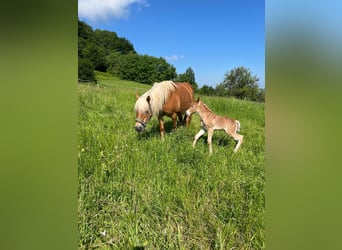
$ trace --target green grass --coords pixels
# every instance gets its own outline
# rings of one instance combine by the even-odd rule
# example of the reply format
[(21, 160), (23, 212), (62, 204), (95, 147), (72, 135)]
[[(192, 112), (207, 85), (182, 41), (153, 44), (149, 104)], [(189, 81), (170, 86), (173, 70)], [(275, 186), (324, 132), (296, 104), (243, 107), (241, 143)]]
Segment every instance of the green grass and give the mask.
[(227, 137), (224, 132), (215, 131), (213, 138), (213, 156), (209, 155), (205, 134), (198, 142), (194, 150), (191, 145), (194, 136), (200, 127), (198, 114), (194, 116), (188, 130), (180, 126), (176, 132), (171, 132), (171, 119), (165, 117), (166, 128), (165, 141), (161, 142), (156, 118), (151, 120), (144, 134), (138, 135), (134, 129), (135, 117), (134, 109), (136, 88), (142, 93), (151, 86), (121, 80), (106, 74), (97, 74), (99, 86), (79, 84), (79, 155), (78, 159), (79, 177), (78, 207), (79, 249), (97, 248), (102, 249), (132, 249), (137, 246), (147, 249), (265, 249), (265, 198), (264, 194), (265, 184), (265, 133), (264, 104), (217, 97), (201, 97), (214, 112), (238, 119), (241, 123), (241, 132), (244, 136), (244, 141), (237, 154), (232, 154), (235, 142)]

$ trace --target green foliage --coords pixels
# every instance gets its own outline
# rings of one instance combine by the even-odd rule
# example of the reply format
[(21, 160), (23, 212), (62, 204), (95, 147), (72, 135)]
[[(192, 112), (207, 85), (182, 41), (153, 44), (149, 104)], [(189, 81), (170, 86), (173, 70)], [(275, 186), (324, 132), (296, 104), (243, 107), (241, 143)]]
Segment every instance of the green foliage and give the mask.
[(121, 53), (114, 51), (107, 56), (107, 60), (108, 64), (107, 72), (109, 72), (114, 75), (119, 75), (119, 67), (122, 55)]
[(224, 82), (218, 84), (215, 88), (210, 87), (206, 85), (196, 91), (199, 94), (203, 94), (208, 96), (213, 95), (219, 96), (234, 97), (240, 99), (255, 101), (261, 102), (265, 102), (265, 89), (258, 88), (257, 84), (258, 80), (257, 76), (252, 76), (250, 70), (243, 67), (238, 67), (225, 74)]
[(102, 71), (102, 72), (106, 71), (107, 67), (107, 63), (105, 55), (105, 52), (103, 48), (93, 43), (89, 44), (85, 47), (82, 53), (83, 57), (90, 60), (93, 63), (94, 67), (95, 70)]
[(241, 121), (241, 132), (245, 139), (238, 153), (233, 155), (234, 141), (228, 138), (224, 132), (215, 132), (213, 138), (213, 156), (209, 155), (205, 136), (198, 141), (195, 150), (191, 145), (193, 137), (200, 127), (199, 117), (195, 114), (188, 130), (182, 127), (171, 133), (172, 124), (170, 118), (165, 118), (165, 142), (161, 143), (156, 118), (151, 120), (144, 134), (138, 135), (134, 129), (135, 116), (134, 109), (136, 87), (143, 93), (149, 86), (112, 78), (108, 74), (97, 72), (96, 76), (99, 80), (98, 87), (79, 84), (78, 154), (78, 176), (79, 180), (78, 201), (78, 211), (79, 249), (132, 249), (136, 247), (151, 249), (265, 249), (265, 199), (264, 195), (265, 181), (265, 131), (264, 104), (217, 97), (202, 97), (212, 110), (221, 115), (228, 115)]
[(257, 101), (265, 102), (265, 89), (259, 88), (257, 92)]
[(224, 80), (222, 84), (224, 85), (227, 90), (228, 96), (232, 96), (241, 99), (253, 100), (253, 101), (257, 100), (257, 94), (258, 88), (257, 83), (259, 80), (257, 76), (252, 76), (252, 74), (250, 70), (244, 67), (239, 67), (232, 69), (228, 74), (228, 71), (225, 75)]
[(146, 55), (129, 54), (127, 55), (121, 56), (111, 65), (115, 65), (111, 69), (113, 74), (114, 72), (120, 77), (125, 80), (130, 80), (138, 82), (147, 84), (151, 84), (165, 80), (170, 80), (174, 79), (176, 75), (176, 71), (174, 67), (166, 62), (164, 58), (157, 58)]
[(105, 54), (108, 55), (112, 53), (114, 51), (118, 52), (121, 54), (135, 53), (135, 51), (133, 45), (125, 38), (118, 37), (116, 33), (114, 32), (103, 30), (96, 29), (94, 32), (94, 37), (97, 45), (98, 45), (105, 50)]
[(79, 81), (95, 81), (94, 70), (94, 66), (92, 62), (89, 59), (85, 58), (80, 58), (79, 56), (78, 61), (78, 77)]
[(190, 67), (188, 68), (187, 68), (185, 73), (181, 74), (179, 74), (175, 80), (177, 82), (187, 82), (191, 84), (195, 91), (198, 87), (198, 86), (195, 80), (195, 74), (191, 67)]
[(91, 26), (82, 21), (78, 20), (78, 36), (79, 38), (83, 38), (85, 40), (93, 40), (94, 35)]
[[(135, 51), (133, 45), (125, 38), (118, 37), (115, 32), (96, 29), (94, 32), (91, 27), (85, 23), (79, 20), (78, 23), (78, 54), (80, 58), (89, 60), (92, 64), (81, 62), (83, 72), (79, 72), (79, 75), (84, 75), (84, 71), (90, 71), (91, 69), (103, 72), (107, 71), (122, 78), (122, 79), (136, 81), (142, 83), (151, 84), (165, 80), (172, 80), (176, 78), (176, 69), (162, 58), (158, 58), (146, 55), (138, 55)], [(92, 66), (86, 70), (83, 68), (87, 66)]]
[(224, 83), (222, 83), (218, 84), (215, 88), (215, 94), (219, 96), (227, 96), (227, 91), (225, 86)]
[(198, 89), (197, 93), (199, 94), (209, 96), (217, 94), (215, 93), (215, 89), (212, 87), (207, 85), (203, 85), (202, 88)]
[[(93, 69), (104, 72), (107, 70), (108, 66), (114, 64), (108, 60), (113, 57), (115, 51), (118, 55), (132, 53), (136, 53), (133, 46), (127, 39), (118, 37), (116, 33), (108, 31), (98, 30), (93, 31), (91, 27), (82, 21), (78, 20), (78, 56), (83, 59), (87, 59), (93, 64)], [(84, 67), (87, 64), (83, 64)]]

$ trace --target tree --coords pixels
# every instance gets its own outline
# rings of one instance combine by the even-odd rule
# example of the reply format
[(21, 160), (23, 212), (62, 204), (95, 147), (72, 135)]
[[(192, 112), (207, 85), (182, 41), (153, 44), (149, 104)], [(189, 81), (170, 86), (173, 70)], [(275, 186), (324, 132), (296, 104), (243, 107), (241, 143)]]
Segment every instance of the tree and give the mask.
[(83, 57), (88, 59), (93, 63), (94, 67), (94, 69), (100, 71), (104, 72), (106, 71), (108, 66), (106, 58), (104, 49), (101, 47), (93, 43), (90, 43), (83, 51)]
[(109, 72), (114, 75), (119, 75), (119, 73), (118, 69), (122, 54), (116, 51), (114, 51), (106, 57), (108, 64), (107, 72)]
[(113, 57), (114, 60), (108, 63), (112, 66), (109, 68), (110, 72), (115, 73), (123, 79), (128, 80), (136, 81), (142, 83), (151, 84), (165, 80), (173, 80), (176, 76), (176, 69), (172, 65), (168, 64), (164, 58), (158, 58), (146, 55), (140, 55), (131, 53), (126, 55), (122, 55), (119, 57)]
[(195, 80), (195, 74), (191, 67), (190, 67), (188, 68), (187, 68), (185, 73), (181, 74), (179, 74), (175, 81), (182, 82), (187, 82), (191, 84), (195, 91), (198, 87), (198, 86)]
[(80, 37), (84, 39), (90, 39), (90, 41), (93, 37), (94, 36), (92, 28), (89, 25), (82, 21), (78, 20), (78, 37)]
[[(96, 29), (95, 31), (87, 24), (85, 22), (78, 20), (78, 57), (84, 59), (88, 59), (91, 63), (83, 61), (80, 64), (83, 70), (87, 65), (91, 67), (90, 69), (106, 72), (109, 66), (112, 70), (117, 60), (115, 57), (132, 53), (136, 55), (133, 45), (125, 38), (121, 38), (114, 32)], [(80, 72), (78, 73), (82, 75), (84, 73)]]
[(224, 83), (222, 83), (218, 84), (215, 88), (215, 94), (219, 96), (225, 96), (227, 95), (227, 91), (225, 87)]
[(209, 95), (214, 95), (215, 93), (215, 91), (213, 87), (207, 85), (203, 85), (202, 88), (198, 89), (198, 93), (204, 95), (211, 96)]
[(94, 70), (94, 66), (90, 60), (86, 58), (83, 58), (79, 57), (78, 60), (78, 80), (81, 81), (95, 81)]
[(96, 29), (94, 32), (94, 38), (98, 46), (102, 47), (107, 55), (111, 54), (114, 51), (122, 53), (120, 54), (125, 54), (132, 53), (136, 54), (136, 53), (133, 46), (126, 38), (122, 38), (118, 37), (116, 33), (111, 31), (102, 30)]
[(257, 98), (258, 87), (257, 83), (260, 79), (256, 76), (252, 76), (252, 74), (250, 70), (242, 66), (240, 67), (235, 68), (229, 72), (226, 73), (225, 76), (223, 83), (222, 83), (227, 90), (228, 96), (233, 96), (239, 99), (246, 99), (255, 101)]
[(265, 102), (265, 89), (261, 88), (259, 88), (257, 94), (257, 101), (264, 102)]

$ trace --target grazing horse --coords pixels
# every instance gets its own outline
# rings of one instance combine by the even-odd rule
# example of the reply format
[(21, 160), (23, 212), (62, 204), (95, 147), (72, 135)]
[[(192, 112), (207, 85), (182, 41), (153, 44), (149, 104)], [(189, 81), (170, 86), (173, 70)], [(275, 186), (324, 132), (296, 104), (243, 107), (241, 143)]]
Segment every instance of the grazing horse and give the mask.
[(234, 153), (236, 153), (240, 146), (243, 140), (243, 136), (237, 133), (240, 129), (240, 122), (231, 118), (220, 116), (216, 114), (209, 109), (207, 105), (198, 98), (198, 100), (193, 102), (190, 106), (190, 108), (186, 111), (186, 115), (191, 115), (196, 112), (200, 115), (201, 121), (201, 130), (195, 135), (193, 143), (193, 147), (195, 147), (196, 141), (208, 130), (208, 136), (207, 140), (209, 147), (209, 151), (212, 155), (212, 136), (214, 130), (225, 130), (225, 132), (237, 142), (237, 143), (234, 149)]
[[(161, 139), (164, 140), (164, 127), (163, 116), (167, 116), (172, 118), (174, 131), (177, 127), (177, 115), (182, 123), (182, 116), (189, 107), (193, 100), (193, 89), (190, 83), (175, 83), (171, 81), (162, 81), (162, 82), (154, 84), (152, 88), (140, 96), (136, 93), (137, 100), (135, 104), (136, 120), (135, 126), (135, 130), (139, 132), (143, 132), (146, 126), (146, 124), (152, 117), (154, 115), (158, 117), (160, 130)], [(185, 118), (186, 124), (187, 128), (191, 120), (191, 116), (186, 116)]]

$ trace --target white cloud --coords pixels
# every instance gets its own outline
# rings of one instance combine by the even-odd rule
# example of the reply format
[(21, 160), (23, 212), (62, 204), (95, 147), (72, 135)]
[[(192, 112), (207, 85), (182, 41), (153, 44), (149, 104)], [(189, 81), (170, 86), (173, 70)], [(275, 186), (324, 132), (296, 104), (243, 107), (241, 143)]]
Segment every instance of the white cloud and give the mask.
[(168, 61), (178, 61), (184, 59), (184, 55), (172, 55), (170, 56), (164, 56), (164, 59)]
[(141, 6), (148, 7), (147, 1), (143, 0), (78, 0), (78, 14), (80, 18), (87, 18), (94, 21), (97, 20), (106, 20), (109, 18), (116, 18), (118, 19), (123, 18), (127, 18), (129, 14), (131, 4), (138, 4), (138, 10), (141, 10)]

